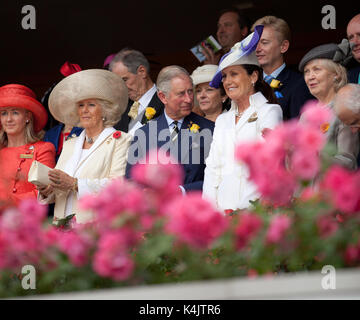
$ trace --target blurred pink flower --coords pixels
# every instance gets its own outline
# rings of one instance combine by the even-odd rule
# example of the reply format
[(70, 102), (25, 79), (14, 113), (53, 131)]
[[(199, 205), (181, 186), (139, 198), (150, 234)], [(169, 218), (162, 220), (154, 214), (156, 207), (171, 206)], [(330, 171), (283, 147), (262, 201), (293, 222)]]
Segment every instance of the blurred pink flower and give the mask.
[(63, 252), (68, 256), (70, 260), (75, 266), (80, 267), (84, 265), (89, 261), (90, 251), (94, 243), (90, 236), (84, 233), (78, 233), (72, 230), (70, 231), (62, 232), (58, 239), (58, 243), (59, 249)]
[(293, 174), (298, 178), (304, 180), (311, 180), (315, 178), (319, 171), (320, 167), (320, 160), (319, 155), (315, 152), (308, 152), (301, 150), (295, 150), (291, 158), (291, 169)]
[(47, 214), (47, 206), (41, 204), (35, 199), (26, 199), (21, 201), (18, 207), (19, 211), (28, 219), (25, 220), (35, 220), (37, 222), (41, 222), (46, 218)]
[(338, 229), (338, 222), (337, 222), (335, 217), (334, 217), (330, 214), (324, 214), (317, 217), (316, 222), (317, 228), (319, 233), (322, 238), (326, 238), (332, 236)]
[(332, 166), (327, 172), (323, 180), (322, 188), (329, 190), (331, 194), (330, 198), (335, 206), (335, 207), (348, 214), (352, 214), (360, 210), (360, 194), (359, 190), (360, 186), (360, 176), (359, 172), (355, 173), (349, 171), (339, 166)]
[(283, 238), (286, 232), (290, 227), (291, 223), (291, 219), (287, 216), (283, 214), (279, 215), (276, 215), (272, 217), (266, 236), (266, 243), (269, 244), (275, 244), (280, 242)]
[(237, 250), (240, 250), (244, 248), (249, 242), (258, 232), (261, 228), (263, 223), (261, 218), (255, 214), (250, 212), (248, 213), (242, 213), (239, 218), (239, 223), (235, 230), (236, 242), (236, 246)]
[(100, 275), (105, 277), (109, 277), (117, 281), (122, 281), (128, 279), (132, 274), (134, 267), (134, 262), (130, 257), (128, 253), (127, 242), (126, 238), (122, 232), (118, 231), (110, 231), (102, 235), (98, 243), (98, 249), (94, 256), (93, 265), (94, 270)]
[(351, 244), (349, 245), (348, 245), (345, 251), (344, 257), (345, 261), (346, 264), (350, 266), (355, 264), (359, 262), (360, 260), (360, 247), (359, 245), (355, 245)]
[(154, 150), (148, 153), (149, 159), (158, 159), (156, 163), (142, 164), (138, 164), (133, 167), (131, 171), (131, 178), (145, 188), (149, 188), (157, 192), (160, 197), (167, 200), (170, 197), (179, 195), (179, 185), (183, 185), (183, 171), (182, 166), (174, 162), (170, 163), (164, 160), (167, 156), (163, 152)]
[(320, 129), (321, 125), (325, 123), (330, 123), (333, 117), (333, 113), (330, 108), (325, 105), (320, 103), (320, 102), (313, 100), (314, 101), (310, 101), (304, 105), (301, 111), (301, 118), (304, 123), (316, 129)]
[(168, 220), (165, 229), (168, 233), (173, 234), (180, 240), (185, 243), (196, 248), (204, 249), (209, 247), (225, 230), (227, 228), (228, 222), (227, 218), (213, 207), (209, 202), (203, 199), (200, 192), (191, 192), (186, 197), (180, 196), (171, 201), (168, 206)]
[(319, 152), (324, 146), (326, 142), (326, 137), (320, 130), (310, 127), (300, 126), (299, 124), (299, 130), (298, 135), (294, 144), (294, 147), (297, 151), (302, 152), (302, 151), (309, 152)]

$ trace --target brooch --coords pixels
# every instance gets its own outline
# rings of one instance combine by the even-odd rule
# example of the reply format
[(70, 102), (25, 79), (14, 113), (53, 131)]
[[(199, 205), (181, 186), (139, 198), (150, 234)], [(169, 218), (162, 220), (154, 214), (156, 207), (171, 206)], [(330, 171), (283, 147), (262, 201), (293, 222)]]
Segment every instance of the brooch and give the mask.
[(258, 119), (257, 112), (255, 112), (249, 117), (250, 118), (246, 121), (250, 123), (251, 122), (253, 122), (257, 120)]

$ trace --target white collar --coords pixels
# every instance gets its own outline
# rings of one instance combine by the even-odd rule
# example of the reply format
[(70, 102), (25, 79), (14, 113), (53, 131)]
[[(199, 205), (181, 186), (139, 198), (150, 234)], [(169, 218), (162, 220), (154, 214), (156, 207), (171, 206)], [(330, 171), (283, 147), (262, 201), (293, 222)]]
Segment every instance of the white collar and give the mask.
[[(284, 62), (282, 65), (271, 73), (270, 76), (274, 78), (278, 78), (277, 77), (282, 71), (286, 66), (286, 65)], [(263, 73), (263, 77), (264, 79), (266, 75), (267, 77), (267, 75), (264, 71)]]
[(155, 83), (138, 101), (140, 104), (138, 114), (146, 108), (149, 104), (153, 96), (156, 92), (157, 91)]
[[(174, 121), (174, 120), (167, 115), (165, 110), (164, 109), (164, 114), (168, 124), (168, 127), (170, 127)], [(178, 128), (181, 128), (184, 118), (183, 118), (179, 120), (177, 120), (178, 124)]]
[[(255, 107), (255, 108), (259, 107), (268, 102), (268, 101), (263, 95), (260, 91), (259, 91), (249, 97), (249, 104), (250, 102), (249, 108), (251, 107)], [(232, 99), (231, 104), (231, 109), (229, 109), (233, 112), (235, 112), (236, 107), (237, 109), (237, 104)]]

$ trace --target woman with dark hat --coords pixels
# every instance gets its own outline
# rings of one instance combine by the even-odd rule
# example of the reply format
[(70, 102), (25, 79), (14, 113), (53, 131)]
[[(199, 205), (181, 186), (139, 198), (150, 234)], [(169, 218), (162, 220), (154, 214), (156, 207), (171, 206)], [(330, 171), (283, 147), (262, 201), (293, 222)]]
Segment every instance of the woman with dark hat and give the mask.
[[(349, 43), (346, 39), (339, 45), (332, 43), (318, 46), (310, 50), (301, 60), (299, 66), (299, 70), (304, 73), (304, 78), (311, 94), (320, 102), (319, 106), (322, 105), (333, 110), (333, 102), (338, 90), (344, 86), (347, 82), (347, 74), (344, 66), (351, 58), (351, 51)], [(327, 141), (334, 144), (337, 149), (337, 153), (334, 157), (334, 162), (350, 169), (357, 169), (356, 159), (359, 148), (359, 140), (356, 134), (352, 133), (350, 128), (343, 124), (334, 114), (332, 121), (328, 125), (324, 126), (322, 130), (327, 136)]]
[(18, 204), (20, 200), (28, 198), (37, 198), (37, 191), (35, 185), (28, 182), (28, 172), (33, 161), (36, 160), (52, 168), (55, 166), (55, 148), (51, 143), (40, 141), (43, 135), (43, 129), (47, 121), (47, 112), (40, 102), (37, 101), (35, 94), (32, 90), (25, 86), (17, 84), (11, 84), (0, 87), (0, 113), (1, 117), (0, 134), (0, 168), (1, 172), (0, 185), (0, 208)]
[(98, 192), (111, 179), (124, 176), (129, 145), (131, 136), (123, 132), (114, 130), (113, 126), (120, 118), (126, 108), (128, 99), (127, 88), (121, 77), (109, 71), (100, 69), (90, 69), (75, 73), (65, 78), (55, 86), (49, 97), (49, 108), (52, 115), (66, 125), (83, 127), (84, 129), (78, 137), (65, 141), (61, 154), (55, 169), (49, 172), (50, 185), (40, 190), (41, 199), (47, 203), (55, 202), (54, 220), (64, 219), (75, 212), (77, 223), (86, 223), (93, 220), (92, 213), (80, 210), (77, 205), (77, 200), (85, 194)]

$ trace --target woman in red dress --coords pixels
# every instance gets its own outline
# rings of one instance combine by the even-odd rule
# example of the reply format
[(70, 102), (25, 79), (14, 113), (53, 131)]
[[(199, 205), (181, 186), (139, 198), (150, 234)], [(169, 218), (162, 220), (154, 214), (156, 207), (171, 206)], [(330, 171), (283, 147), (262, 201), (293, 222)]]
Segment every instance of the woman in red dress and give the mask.
[(55, 149), (52, 143), (40, 141), (43, 135), (42, 129), (46, 125), (47, 119), (47, 113), (44, 107), (36, 99), (35, 93), (30, 89), (22, 85), (16, 84), (11, 84), (0, 87), (0, 196), (0, 211), (5, 208), (11, 206), (16, 205), (23, 199), (37, 197), (37, 191), (36, 186), (28, 182), (28, 172), (33, 161), (36, 160), (52, 168), (55, 166)]

